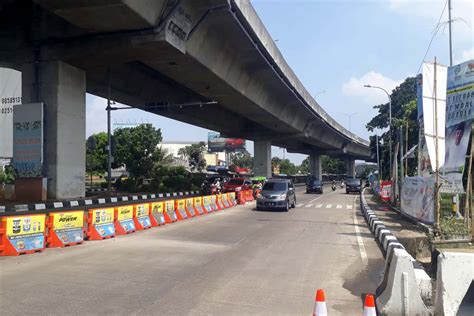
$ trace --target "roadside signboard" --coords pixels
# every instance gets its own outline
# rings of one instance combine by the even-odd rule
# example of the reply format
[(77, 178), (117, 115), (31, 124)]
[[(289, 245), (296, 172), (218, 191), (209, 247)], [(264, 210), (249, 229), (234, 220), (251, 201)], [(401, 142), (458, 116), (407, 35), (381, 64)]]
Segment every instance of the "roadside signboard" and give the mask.
[(22, 87), (21, 78), (21, 72), (12, 69), (4, 68), (0, 68), (0, 146), (0, 158), (13, 158), (13, 106), (17, 104), (21, 104), (21, 91)]

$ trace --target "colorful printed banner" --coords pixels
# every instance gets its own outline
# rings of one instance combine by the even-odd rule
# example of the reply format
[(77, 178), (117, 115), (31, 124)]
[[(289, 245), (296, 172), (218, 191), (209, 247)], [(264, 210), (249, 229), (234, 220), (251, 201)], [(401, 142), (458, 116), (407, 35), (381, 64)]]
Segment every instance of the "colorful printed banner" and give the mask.
[(434, 177), (425, 178), (416, 176), (418, 177), (405, 177), (402, 187), (401, 198), (401, 211), (405, 214), (415, 219), (425, 223), (434, 223)]

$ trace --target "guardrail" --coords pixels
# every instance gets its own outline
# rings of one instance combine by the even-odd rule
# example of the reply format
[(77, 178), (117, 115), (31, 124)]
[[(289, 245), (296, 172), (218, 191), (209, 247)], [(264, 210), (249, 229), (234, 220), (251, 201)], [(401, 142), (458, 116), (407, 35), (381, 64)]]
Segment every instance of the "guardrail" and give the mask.
[(195, 192), (184, 192), (186, 193), (138, 195), (95, 199), (88, 199), (64, 202), (55, 202), (43, 204), (35, 204), (18, 207), (0, 212), (0, 256), (16, 256), (22, 254), (29, 254), (43, 251), (47, 248), (72, 246), (80, 244), (87, 240), (101, 240), (132, 233), (138, 230), (143, 230), (210, 213), (237, 205), (235, 192), (213, 195), (200, 196)]

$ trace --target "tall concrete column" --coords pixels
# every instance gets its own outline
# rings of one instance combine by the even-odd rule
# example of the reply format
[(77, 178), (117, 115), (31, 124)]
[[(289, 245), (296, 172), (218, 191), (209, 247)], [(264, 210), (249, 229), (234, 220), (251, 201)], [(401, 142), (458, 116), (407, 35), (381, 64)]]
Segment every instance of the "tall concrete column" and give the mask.
[(44, 159), (44, 175), (47, 179), (48, 198), (59, 199), (81, 197), (85, 196), (85, 137), (86, 109), (85, 105), (86, 79), (85, 72), (66, 63), (59, 61), (40, 62), (39, 71), (39, 100), (36, 99), (36, 92), (34, 64), (25, 64), (22, 68), (22, 97), (23, 103), (43, 102), (45, 106), (44, 119), (45, 130)]
[(322, 180), (322, 167), (321, 163), (320, 154), (316, 153), (312, 153), (310, 156), (310, 173), (313, 178), (320, 180)]
[(254, 141), (254, 172), (255, 176), (264, 176), (270, 178), (272, 174), (271, 165), (271, 142), (265, 140), (263, 141)]
[(350, 177), (354, 177), (356, 176), (355, 167), (355, 160), (346, 160), (347, 176)]

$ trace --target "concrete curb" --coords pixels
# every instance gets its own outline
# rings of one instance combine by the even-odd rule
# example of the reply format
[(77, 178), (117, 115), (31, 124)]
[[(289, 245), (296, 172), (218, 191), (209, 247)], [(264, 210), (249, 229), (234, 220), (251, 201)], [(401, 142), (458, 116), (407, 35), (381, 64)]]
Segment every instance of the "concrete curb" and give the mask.
[(361, 193), (360, 204), (361, 210), (367, 222), (370, 229), (374, 235), (386, 259), (385, 265), (384, 276), (376, 291), (376, 296), (380, 296), (389, 289), (390, 292), (393, 285), (393, 280), (388, 279), (391, 265), (394, 260), (394, 254), (396, 248), (404, 251), (403, 255), (408, 257), (411, 262), (415, 279), (418, 286), (418, 291), (423, 301), (432, 302), (432, 282), (429, 276), (413, 257), (406, 252), (405, 248), (386, 226), (378, 218), (373, 210), (369, 207), (364, 194), (365, 188)]

